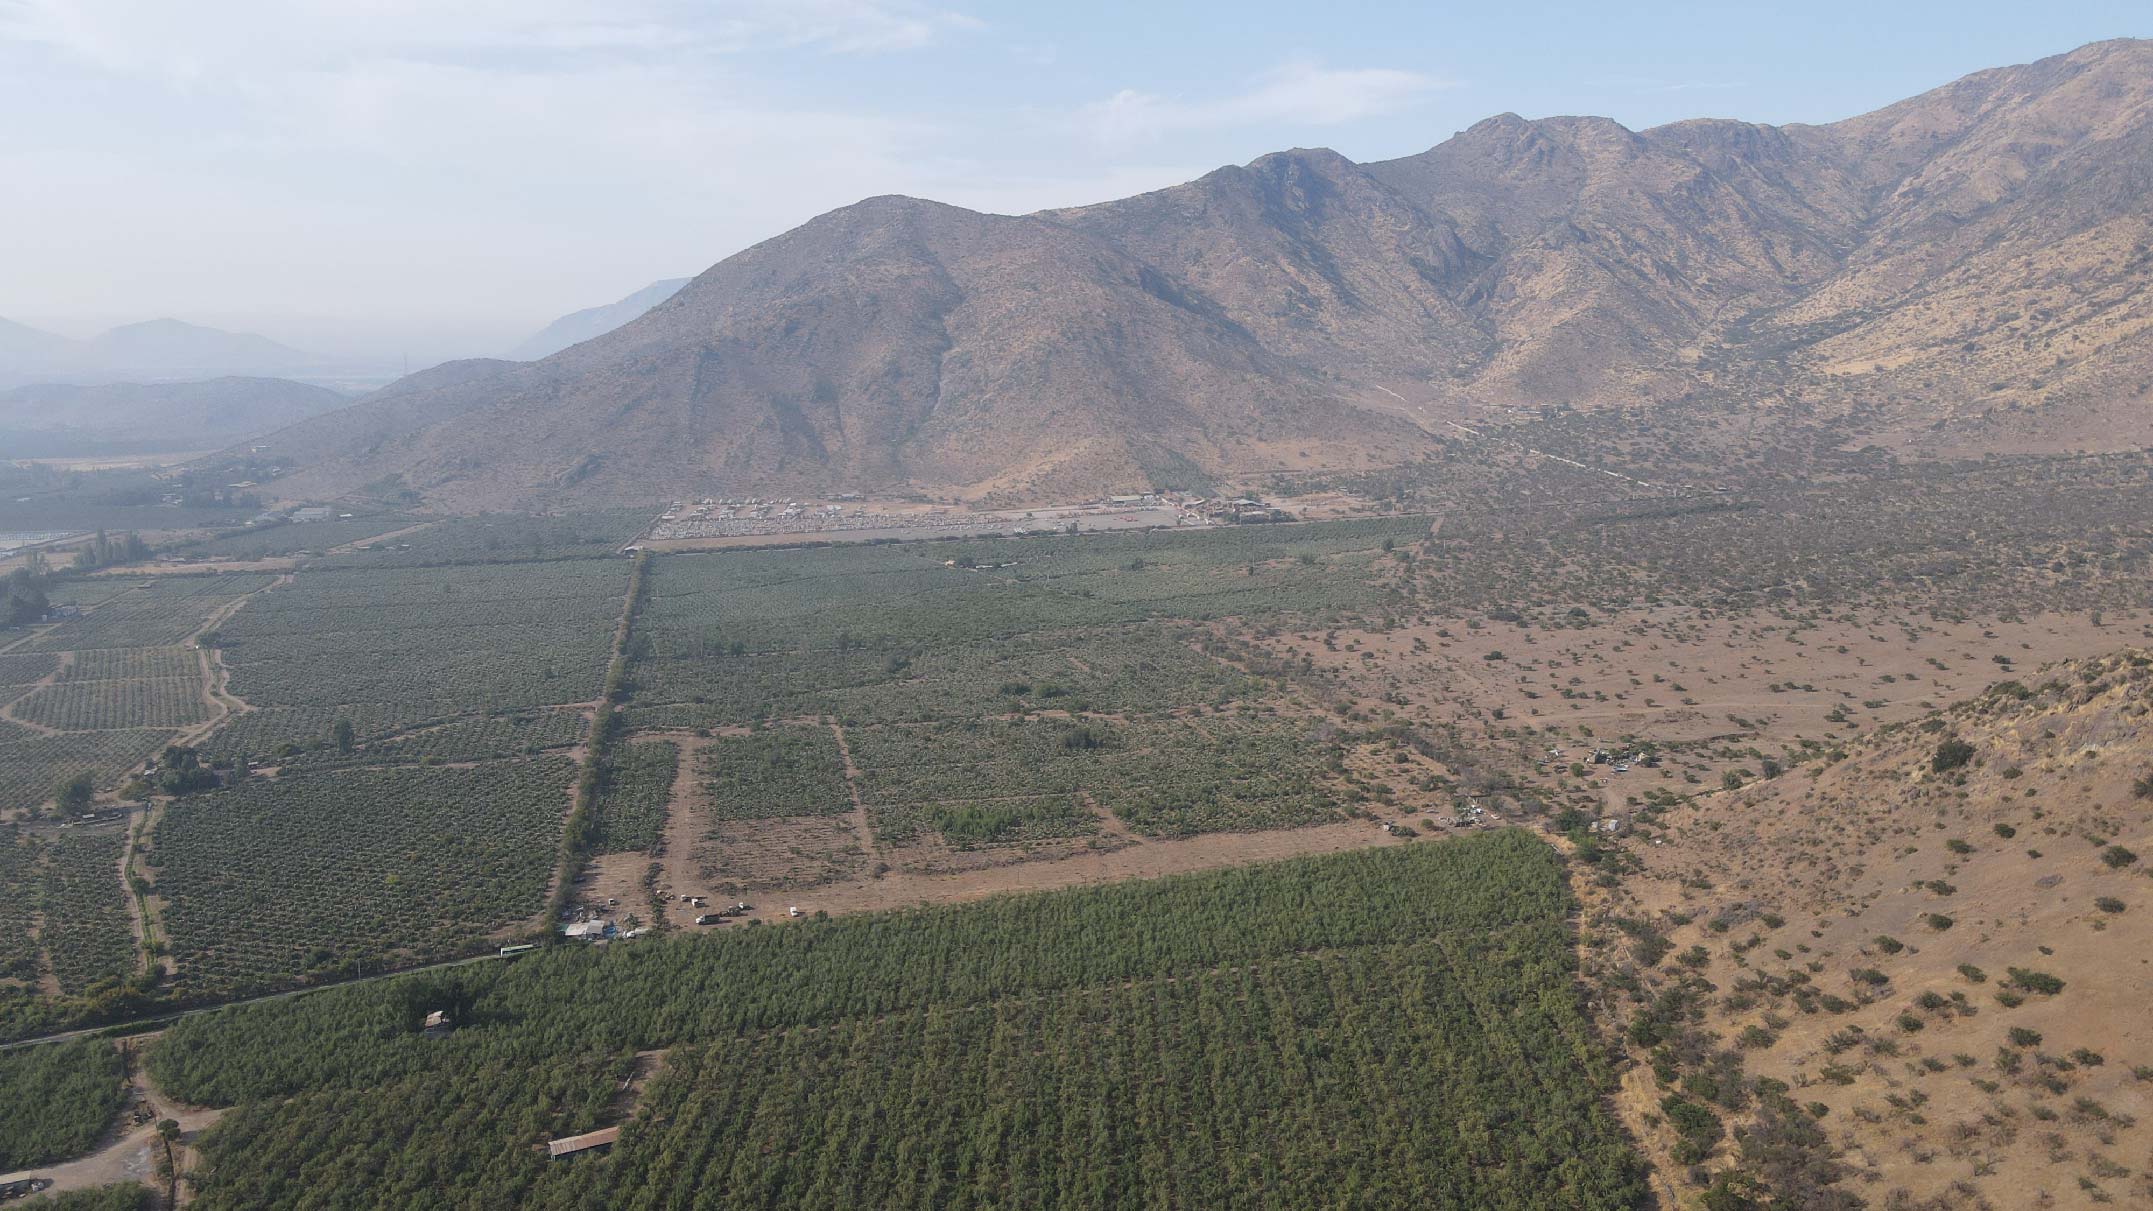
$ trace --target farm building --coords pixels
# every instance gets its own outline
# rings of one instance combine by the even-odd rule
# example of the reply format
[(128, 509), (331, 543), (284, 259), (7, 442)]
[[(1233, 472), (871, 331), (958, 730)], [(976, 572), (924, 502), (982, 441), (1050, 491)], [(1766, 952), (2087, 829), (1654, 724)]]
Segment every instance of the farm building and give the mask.
[(616, 1142), (620, 1133), (620, 1127), (614, 1126), (582, 1134), (549, 1141), (547, 1146), (549, 1159), (558, 1159), (597, 1148), (610, 1146)]

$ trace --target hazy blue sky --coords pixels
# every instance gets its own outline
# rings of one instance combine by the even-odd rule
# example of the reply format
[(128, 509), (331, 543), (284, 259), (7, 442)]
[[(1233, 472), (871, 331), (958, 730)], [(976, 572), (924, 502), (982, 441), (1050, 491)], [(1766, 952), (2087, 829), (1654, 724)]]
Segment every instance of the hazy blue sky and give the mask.
[(1775, 122), (1837, 120), (1987, 66), (2026, 61), (2106, 37), (2153, 34), (2153, 6), (2137, 3), (1486, 4), (1412, 3), (904, 3), (899, 0), (371, 0), (0, 0), (0, 315), (73, 332), (160, 314), (255, 331), (324, 351), (407, 349), (415, 360), (499, 349), (559, 312), (613, 299), (659, 277), (685, 275), (825, 210), (870, 194), (901, 191), (1002, 212), (1084, 202), (1162, 186), (1281, 147), (1328, 145), (1360, 160), (1416, 153), (1490, 113), (1603, 113), (1634, 127), (1702, 114)]

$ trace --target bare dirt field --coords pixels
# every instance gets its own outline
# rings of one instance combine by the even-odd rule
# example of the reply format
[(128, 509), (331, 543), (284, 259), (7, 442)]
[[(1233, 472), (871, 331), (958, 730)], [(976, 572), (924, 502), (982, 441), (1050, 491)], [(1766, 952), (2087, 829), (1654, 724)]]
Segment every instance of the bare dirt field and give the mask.
[[(1043, 890), (1165, 875), (1385, 844), (1407, 844), (1367, 820), (1295, 829), (1217, 834), (1158, 841), (1134, 840), (1113, 848), (1078, 850), (1055, 860), (1027, 861), (952, 873), (917, 873), (894, 870), (879, 878), (856, 879), (801, 891), (788, 901), (806, 912), (846, 913), (968, 901), (1004, 893)], [(783, 917), (787, 904), (758, 905), (757, 916)]]
[(916, 507), (896, 509), (868, 520), (879, 523), (824, 527), (810, 517), (788, 522), (736, 523), (742, 528), (754, 527), (758, 532), (725, 532), (733, 523), (714, 521), (706, 524), (711, 533), (692, 533), (692, 523), (660, 523), (653, 536), (639, 539), (637, 545), (654, 551), (689, 551), (825, 543), (841, 544), (946, 539), (1024, 532), (1062, 532), (1072, 527), (1086, 533), (1153, 528), (1170, 528), (1180, 524), (1180, 512), (1172, 506), (1137, 506), (1120, 509), (1061, 507), (1028, 510), (942, 512)]
[(628, 852), (601, 855), (591, 860), (586, 868), (586, 877), (578, 886), (578, 901), (595, 906), (611, 905), (624, 921), (631, 913), (640, 918), (648, 917), (649, 894), (646, 883), (654, 859), (646, 853)]
[(694, 882), (690, 885), (705, 888), (719, 896), (786, 890), (800, 891), (858, 875), (865, 865), (866, 851), (854, 822), (845, 817), (803, 816), (746, 821), (720, 821), (697, 842), (691, 854)]
[(171, 562), (149, 561), (103, 569), (92, 575), (102, 578), (135, 578), (147, 575), (196, 575), (215, 572), (287, 572), (298, 566), (301, 561), (298, 556), (277, 556), (257, 559), (237, 559), (194, 562)]

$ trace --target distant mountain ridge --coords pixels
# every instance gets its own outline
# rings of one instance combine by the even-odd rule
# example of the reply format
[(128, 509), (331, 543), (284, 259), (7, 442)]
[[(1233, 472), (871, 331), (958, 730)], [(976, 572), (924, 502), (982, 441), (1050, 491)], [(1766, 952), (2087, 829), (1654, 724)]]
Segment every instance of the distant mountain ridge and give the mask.
[(288, 491), (321, 497), (392, 479), (450, 508), (623, 503), (714, 492), (914, 489), (1037, 500), (1279, 467), (1363, 467), (1411, 462), (1474, 406), (1646, 407), (1701, 395), (1755, 408), (1845, 417), (1849, 442), (1887, 434), (1959, 449), (2136, 444), (2153, 430), (2153, 43), (2124, 39), (1973, 77), (1828, 127), (1697, 120), (1633, 132), (1607, 119), (1492, 117), (1418, 155), (1363, 166), (1325, 149), (1284, 151), (1141, 197), (1020, 217), (992, 216), (901, 196), (866, 199), (725, 259), (640, 318), (534, 363), (476, 363), (406, 381), (277, 437), (296, 466)]
[(35, 363), (64, 356), (75, 344), (67, 338), (8, 320), (0, 317), (0, 369), (12, 363)]
[(641, 316), (673, 296), (692, 279), (678, 278), (655, 282), (613, 303), (585, 309), (560, 317), (510, 351), (507, 356), (510, 361), (537, 361), (579, 343), (608, 333)]
[(167, 318), (119, 326), (82, 342), (0, 319), (0, 386), (25, 383), (93, 383), (192, 380), (221, 376), (294, 373), (324, 366), (330, 359), (291, 348), (259, 335), (230, 332)]
[(115, 373), (137, 372), (163, 374), (221, 370), (234, 367), (266, 370), (299, 368), (323, 360), (316, 355), (305, 353), (258, 335), (228, 332), (167, 318), (125, 325), (108, 330), (85, 343), (84, 354), (104, 371)]
[(206, 450), (282, 428), (347, 404), (350, 397), (325, 388), (281, 379), (228, 377), (198, 382), (159, 384), (38, 384), (0, 392), (0, 447), (25, 458)]

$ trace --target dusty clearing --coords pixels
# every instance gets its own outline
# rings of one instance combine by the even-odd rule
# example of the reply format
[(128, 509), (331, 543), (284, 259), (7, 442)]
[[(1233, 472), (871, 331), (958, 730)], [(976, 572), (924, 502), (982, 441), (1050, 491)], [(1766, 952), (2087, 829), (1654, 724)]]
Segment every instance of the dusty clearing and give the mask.
[[(822, 911), (834, 914), (967, 901), (1004, 893), (1043, 890), (1173, 874), (1408, 841), (1388, 835), (1368, 820), (1302, 828), (1259, 832), (1215, 834), (1170, 840), (1134, 841), (1113, 849), (1081, 850), (1057, 860), (1026, 861), (948, 874), (891, 871), (881, 878), (857, 879), (799, 892), (794, 902), (805, 912)], [(784, 917), (786, 905), (757, 905), (757, 917)]]
[(695, 854), (709, 823), (703, 807), (708, 797), (695, 774), (697, 756), (706, 742), (703, 737), (691, 735), (668, 736), (680, 747), (674, 782), (666, 807), (666, 816), (657, 858), (661, 867), (653, 891), (661, 900), (668, 924), (690, 927), (697, 911), (678, 898), (681, 893), (697, 894), (701, 883)]

